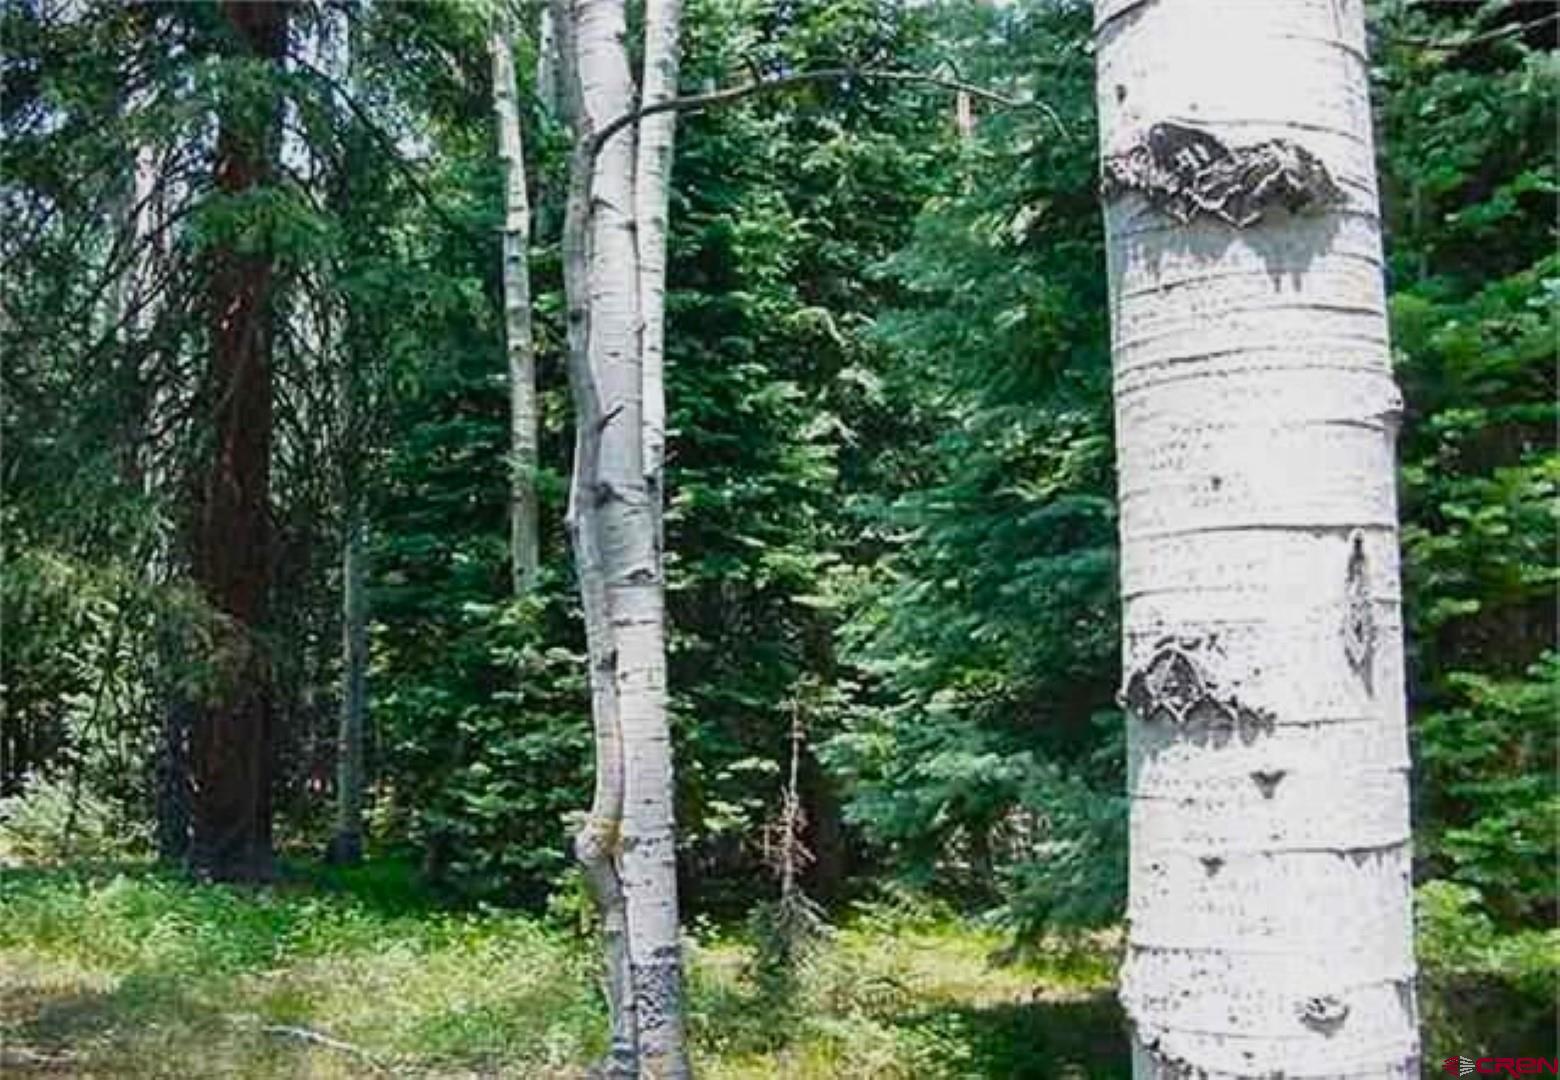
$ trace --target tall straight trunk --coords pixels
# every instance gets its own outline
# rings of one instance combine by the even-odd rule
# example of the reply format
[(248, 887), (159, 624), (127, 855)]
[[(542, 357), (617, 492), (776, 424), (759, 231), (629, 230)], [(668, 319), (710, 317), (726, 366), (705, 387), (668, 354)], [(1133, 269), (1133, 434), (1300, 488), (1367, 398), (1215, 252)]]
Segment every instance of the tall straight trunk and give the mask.
[(566, 525), (574, 555), (586, 636), (595, 764), (594, 790), (588, 817), (575, 839), (576, 852), (601, 922), (605, 991), (609, 1010), (610, 1042), (599, 1072), (608, 1077), (635, 1077), (638, 1073), (638, 1042), (628, 943), (627, 912), (618, 859), (621, 847), (625, 768), (618, 705), (615, 655), (600, 546), (596, 491), (601, 442), (601, 404), (590, 361), (591, 287), (590, 258), (592, 161), (586, 149), (585, 110), (572, 0), (551, 0), (552, 22), (556, 32), (563, 110), (575, 131), (576, 144), (570, 163), (562, 242), (567, 328), (568, 373), (575, 414), (575, 449)]
[[(224, 241), (212, 252), (210, 333), (212, 354), (207, 387), (213, 410), (211, 455), (205, 469), (193, 535), (192, 574), (225, 626), (212, 688), (193, 710), (190, 744), (192, 779), (192, 868), (203, 877), (243, 880), (268, 877), (272, 873), (271, 796), (273, 721), (269, 674), (260, 637), (271, 570), (269, 496), (272, 419), (272, 261), (269, 253), (242, 250)], [(274, 100), (258, 111), (241, 102), (220, 117), (215, 170), (216, 187), (223, 195), (240, 196), (268, 183), (279, 110)], [(279, 66), (285, 47), (288, 8), (284, 3), (226, 2), (220, 9), (242, 54)]]
[[(335, 266), (322, 266), (322, 299), (300, 307), (300, 336), (323, 362), (335, 366), (337, 424), (340, 442), (334, 447), (341, 521), (341, 612), (340, 695), (335, 743), (335, 821), (325, 860), (341, 866), (360, 863), (364, 847), (364, 809), (367, 783), (365, 740), (368, 705), (368, 588), (366, 463), (369, 438), (362, 333), (350, 330), (352, 312), (341, 302)], [(319, 64), (332, 80), (355, 93), (350, 20), (344, 15), (320, 20), (314, 32)], [(311, 179), (317, 197), (344, 218), (348, 215), (348, 178), (355, 155), (350, 146), (340, 172), (332, 159), (316, 154)]]
[(511, 460), (510, 465), (510, 519), (512, 588), (520, 596), (534, 587), (539, 567), (538, 511), (535, 478), (538, 440), (535, 377), (535, 357), (529, 269), (530, 212), (512, 47), (507, 20), (499, 19), (490, 37), (494, 106), (499, 157), (505, 172), (502, 271), (510, 411)]
[[(667, 719), (663, 581), (658, 535), (658, 502), (648, 483), (639, 241), (635, 185), (639, 167), (633, 124), (595, 148), (591, 134), (634, 108), (634, 90), (625, 47), (626, 21), (623, 0), (561, 0), (554, 12), (576, 136), (565, 237), (565, 257), (578, 440), (575, 494), (576, 538), (589, 633), (592, 601), (586, 582), (587, 558), (597, 561), (605, 603), (609, 654), (591, 668), (593, 680), (610, 672), (615, 698), (615, 731), (604, 731), (599, 711), (597, 803), (577, 845), (590, 878), (621, 890), (630, 1000), (615, 1003), (615, 1037), (627, 1019), (635, 1038), (634, 1060), (608, 1062), (608, 1068), (631, 1067), (630, 1076), (673, 1077), (689, 1076), (684, 1034), (674, 836), (672, 753)], [(606, 923), (616, 897), (596, 889)], [(616, 782), (615, 805), (603, 805), (603, 788)], [(609, 936), (609, 986), (618, 971)], [(615, 763), (621, 777), (603, 775)]]
[(355, 491), (348, 492), (342, 552), (342, 686), (336, 750), (336, 823), (328, 854), (331, 863), (355, 864), (361, 861), (363, 851), (365, 770), (364, 733), (367, 702), (367, 668), (368, 662), (365, 522), (361, 494)]
[(1393, 456), (1399, 400), (1390, 372), (1361, 0), (1099, 0), (1095, 12), (1118, 443), (1124, 651), (1131, 811), (1129, 939), (1120, 992), (1134, 1030), (1136, 1076), (1409, 1076), (1417, 1073), (1405, 720)]
[[(639, 126), (639, 144), (635, 162), (634, 207), (639, 254), (638, 289), (642, 323), (641, 346), (641, 377), (643, 404), (643, 458), (646, 483), (656, 520), (658, 554), (663, 541), (661, 525), (666, 432), (665, 377), (665, 299), (669, 196), (674, 147), (676, 112), (670, 110), (643, 118)], [(680, 49), (681, 0), (646, 0), (644, 67), (640, 106), (649, 107), (675, 98), (677, 90)]]
[(541, 7), (538, 20), (538, 34), (536, 82), (536, 96), (543, 109), (550, 114), (557, 112), (559, 105), (559, 43), (552, 6), (550, 2)]

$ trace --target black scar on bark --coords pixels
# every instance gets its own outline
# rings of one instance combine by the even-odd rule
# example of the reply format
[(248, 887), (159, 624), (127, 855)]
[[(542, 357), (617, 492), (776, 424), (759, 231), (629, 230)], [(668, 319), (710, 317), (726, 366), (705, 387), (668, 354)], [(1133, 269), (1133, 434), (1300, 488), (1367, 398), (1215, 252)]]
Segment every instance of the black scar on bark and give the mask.
[(1283, 138), (1235, 148), (1203, 130), (1167, 120), (1152, 125), (1139, 143), (1104, 159), (1100, 193), (1108, 200), (1136, 191), (1152, 206), (1183, 225), (1201, 214), (1216, 218), (1241, 229), (1259, 222), (1270, 208), (1280, 205), (1294, 213), (1317, 212), (1344, 202), (1343, 193), (1320, 158), (1301, 145)]
[(1286, 770), (1257, 770), (1252, 772), (1251, 776), (1264, 798), (1272, 798), (1280, 782), (1286, 776)]
[(659, 1029), (669, 1022), (681, 992), (681, 962), (679, 949), (674, 946), (661, 946), (652, 950), (648, 963), (633, 965), (633, 984), (637, 1018), (641, 1032)]
[(1330, 1036), (1342, 1027), (1350, 1012), (1350, 1007), (1334, 995), (1322, 995), (1309, 998), (1302, 1002), (1299, 1009), (1301, 1022), (1307, 1026), (1324, 1034)]
[(1198, 740), (1210, 740), (1221, 746), (1237, 733), (1245, 744), (1273, 729), (1273, 715), (1244, 703), (1214, 675), (1210, 662), (1219, 655), (1214, 642), (1208, 637), (1177, 638), (1169, 637), (1160, 640), (1147, 660), (1131, 672), (1118, 701), (1140, 722), (1165, 724)]
[(1368, 693), (1373, 690), (1372, 682), (1373, 666), (1377, 633), (1367, 578), (1367, 567), (1363, 536), (1357, 529), (1351, 534), (1349, 556), (1346, 571), (1346, 595), (1344, 624), (1342, 632), (1345, 655), (1350, 667), (1362, 681)]

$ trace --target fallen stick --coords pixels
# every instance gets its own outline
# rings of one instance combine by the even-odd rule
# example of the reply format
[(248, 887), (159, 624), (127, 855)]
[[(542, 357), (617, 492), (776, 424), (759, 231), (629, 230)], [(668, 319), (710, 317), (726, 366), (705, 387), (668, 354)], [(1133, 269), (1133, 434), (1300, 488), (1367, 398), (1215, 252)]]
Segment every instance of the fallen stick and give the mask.
[(393, 1070), (379, 1061), (369, 1052), (355, 1045), (306, 1028), (280, 1025), (266, 1025), (261, 1030), (267, 1034), (289, 1037), (352, 1055), (363, 1061), (379, 1072), (393, 1076)]

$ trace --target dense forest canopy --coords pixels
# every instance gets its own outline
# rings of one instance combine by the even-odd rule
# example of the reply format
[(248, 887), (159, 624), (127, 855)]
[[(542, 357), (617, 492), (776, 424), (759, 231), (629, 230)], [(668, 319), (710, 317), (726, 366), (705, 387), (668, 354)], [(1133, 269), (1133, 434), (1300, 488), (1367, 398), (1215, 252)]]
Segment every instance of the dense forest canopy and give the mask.
[[(582, 890), (570, 840), (592, 798), (592, 711), (577, 567), (566, 528), (577, 436), (565, 287), (572, 129), (551, 23), (538, 4), (333, 2), (257, 5), (235, 22), (216, 4), (17, 0), (0, 13), (3, 60), (3, 580), (0, 876), (7, 866), (147, 859), (263, 870), (273, 841), (283, 870), (354, 852), (335, 845), (354, 619), (362, 625), (362, 848), (447, 906), (563, 911)], [(1090, 4), (1070, 1), (688, 0), (682, 13), (680, 91), (690, 95), (828, 68), (844, 72), (678, 114), (666, 243), (664, 519), (667, 706), (676, 758), (677, 869), (685, 921), (748, 919), (780, 938), (886, 895), (929, 897), (963, 917), (995, 920), (1010, 957), (1098, 945), (1125, 913), (1127, 833), (1114, 419)], [(1370, 76), (1395, 374), (1403, 395), (1398, 480), (1423, 1011), (1439, 1051), (1553, 1049), (1557, 836), (1556, 447), (1556, 16), (1550, 3), (1371, 3)], [(495, 133), (494, 26), (513, 67), (529, 221), (525, 260), (535, 352), (537, 570), (518, 591), (512, 557), (511, 389), (506, 379), (506, 178)], [(255, 826), (246, 835), (203, 835), (215, 787), (242, 792)], [(208, 740), (247, 730), (265, 753), (245, 765)], [(632, 4), (628, 53), (638, 71), (645, 5)], [(775, 907), (783, 877), (806, 904)]]

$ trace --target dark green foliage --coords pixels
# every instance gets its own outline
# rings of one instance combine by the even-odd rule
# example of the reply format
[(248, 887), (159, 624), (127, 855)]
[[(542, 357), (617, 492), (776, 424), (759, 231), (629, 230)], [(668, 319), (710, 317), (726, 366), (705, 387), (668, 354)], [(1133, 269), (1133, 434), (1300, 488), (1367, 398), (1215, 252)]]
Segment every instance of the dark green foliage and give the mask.
[(979, 902), (999, 901), (1012, 924), (1031, 937), (1057, 926), (1096, 925), (1116, 918), (1123, 889), (1124, 817), (1113, 708), (1117, 631), (1108, 377), (1100, 222), (1095, 208), (1089, 18), (1080, 6), (1035, 6), (975, 20), (963, 42), (977, 71), (1042, 73), (1023, 81), (1052, 111), (992, 116), (961, 154), (947, 188), (921, 211), (913, 242), (880, 268), (901, 291), (878, 327), (892, 355), (880, 393), (897, 406), (906, 438), (876, 464), (859, 504), (890, 556), (861, 569), (848, 639), (877, 696), (829, 746), (830, 761), (852, 779), (851, 818), (892, 852), (901, 871)]
[[(532, 260), (541, 369), (543, 580), (535, 596), (511, 601), (504, 540), (506, 412), (498, 272), (500, 206), (482, 4), (298, 6), (291, 68), (278, 74), (220, 54), (212, 5), (91, 5), (90, 20), (23, 2), (4, 8), (3, 291), (5, 610), (0, 781), (13, 850), (110, 855), (116, 822), (149, 822), (166, 700), (198, 691), (223, 658), (221, 629), (187, 585), (176, 540), (190, 513), (189, 466), (203, 446), (206, 258), (217, 244), (271, 253), (279, 272), (272, 618), (260, 637), (282, 713), (279, 836), (316, 853), (329, 821), (339, 670), (339, 549), (346, 506), (361, 499), (371, 540), (370, 845), (445, 899), (538, 905), (567, 894), (570, 818), (587, 804), (590, 762), (582, 635), (561, 522), (572, 435), (560, 359), (559, 206), (563, 133), (535, 101), (522, 100), (537, 225)], [(835, 901), (898, 876), (1000, 920), (1021, 945), (1120, 920), (1126, 848), (1119, 717), (1113, 456), (1088, 4), (743, 3), (689, 4), (684, 89), (829, 65), (950, 71), (1047, 109), (1003, 110), (977, 100), (975, 137), (962, 139), (947, 92), (870, 80), (814, 84), (679, 119), (669, 280), (668, 602), (684, 894), (694, 911), (745, 914), (772, 891), (759, 848), (778, 798), (793, 714), (803, 719), (808, 894)], [(1537, 1034), (1552, 973), (1556, 827), (1556, 451), (1555, 67), (1552, 23), (1527, 26), (1522, 6), (1380, 3), (1372, 31), (1394, 340), (1404, 397), (1401, 488), (1427, 1015), (1433, 1040), (1488, 1047), (1499, 1022)], [(761, 910), (757, 954), (734, 966), (754, 985), (695, 999), (700, 1036), (757, 1052), (783, 1044), (772, 1017), (798, 994), (819, 999), (789, 1016), (863, 1016), (914, 1074), (1021, 1075), (1053, 1051), (1120, 1072), (1119, 1043), (1095, 1052), (1026, 1028), (1039, 1008), (1016, 1002), (907, 1019), (893, 978), (862, 984), (795, 961), (815, 911)], [(206, 128), (217, 105), (243, 110), (279, 91), (288, 101), (287, 169), (273, 185), (232, 198), (212, 193)], [(114, 293), (125, 265), (127, 165), (147, 145), (165, 157), (173, 219), (159, 244), (157, 301), (130, 331)], [(351, 34), (351, 77), (333, 81), (303, 46), (334, 19)], [(1087, 1003), (1044, 1014), (1097, 1031), (1116, 1016)], [(440, 1015), (429, 1031), (462, 1046), (479, 1021)], [(328, 348), (300, 332), (309, 311), (333, 319)], [(243, 932), (244, 941), (296, 932), (290, 918)], [(529, 26), (516, 44), (520, 71), (535, 70)], [(142, 904), (186, 901), (158, 882)]]
[(1554, 997), (1560, 962), (1554, 919), (1560, 812), (1556, 775), (1560, 670), (1555, 651), (1556, 500), (1560, 461), (1555, 449), (1559, 263), (1555, 255), (1556, 72), (1551, 27), (1521, 30), (1522, 12), (1488, 5), (1427, 13), (1393, 5), (1381, 20), (1377, 79), (1394, 338), (1406, 406), (1401, 454), (1405, 615), (1410, 649), (1409, 689), (1417, 764), (1416, 806), (1421, 959), (1425, 972), (1424, 1010), (1430, 1053), (1554, 1052)]
[(1405, 603), (1411, 650), (1410, 694), (1416, 721), (1422, 874), (1477, 886), (1486, 909), (1506, 928), (1553, 919), (1559, 809), (1555, 772), (1560, 672), (1555, 656), (1555, 504), (1560, 464), (1555, 448), (1557, 307), (1560, 261), (1555, 256), (1556, 71), (1553, 57), (1511, 31), (1455, 48), (1476, 27), (1499, 29), (1470, 10), (1459, 18), (1422, 16), (1407, 10), (1385, 20), (1379, 85), (1384, 143), (1382, 161), (1393, 283), (1393, 328), (1406, 404), (1402, 472)]

